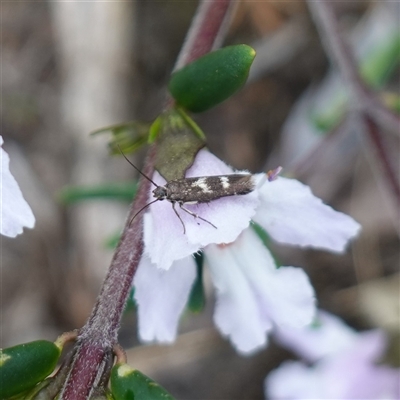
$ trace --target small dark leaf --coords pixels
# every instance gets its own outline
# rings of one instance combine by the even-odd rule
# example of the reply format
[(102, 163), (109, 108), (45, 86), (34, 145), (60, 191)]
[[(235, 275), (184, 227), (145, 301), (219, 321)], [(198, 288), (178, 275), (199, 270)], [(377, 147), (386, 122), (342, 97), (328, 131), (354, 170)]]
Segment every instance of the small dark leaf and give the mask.
[(189, 298), (188, 304), (188, 308), (191, 312), (195, 313), (199, 313), (204, 309), (205, 303), (205, 296), (203, 282), (203, 267), (204, 257), (203, 252), (193, 254), (195, 259), (197, 268), (197, 276), (191, 291)]
[(161, 115), (161, 125), (158, 132), (157, 139), (158, 149), (156, 159), (155, 166), (159, 173), (168, 181), (183, 178), (187, 169), (192, 165), (199, 150), (205, 146), (205, 140), (198, 135), (202, 135), (199, 131), (201, 132), (195, 123), (181, 110), (173, 109)]

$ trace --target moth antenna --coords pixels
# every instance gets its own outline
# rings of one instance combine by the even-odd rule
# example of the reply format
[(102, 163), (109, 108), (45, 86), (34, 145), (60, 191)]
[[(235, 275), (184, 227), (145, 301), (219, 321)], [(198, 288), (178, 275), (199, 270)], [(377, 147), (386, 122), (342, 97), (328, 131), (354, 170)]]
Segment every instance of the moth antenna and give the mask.
[(157, 200), (151, 201), (151, 202), (147, 204), (138, 211), (131, 219), (129, 223), (129, 228), (130, 226), (135, 218), (136, 218), (136, 216), (149, 206), (157, 201), (159, 201), (159, 199), (155, 199)]
[(126, 157), (119, 145), (120, 144), (116, 144), (120, 152), (127, 162), (133, 167), (144, 177), (154, 185), (157, 187), (160, 187), (154, 181), (147, 176), (138, 168)]

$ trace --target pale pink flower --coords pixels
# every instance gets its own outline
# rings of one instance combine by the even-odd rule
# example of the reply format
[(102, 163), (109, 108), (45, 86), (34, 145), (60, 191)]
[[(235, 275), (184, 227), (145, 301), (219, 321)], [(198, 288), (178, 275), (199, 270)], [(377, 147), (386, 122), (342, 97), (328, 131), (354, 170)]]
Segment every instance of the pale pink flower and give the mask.
[[(136, 288), (135, 297), (139, 310), (139, 327), (140, 337), (145, 340), (171, 341), (175, 338), (179, 317), (186, 303), (195, 278), (195, 267), (192, 254), (202, 249), (215, 286), (217, 299), (214, 320), (223, 335), (229, 337), (239, 352), (248, 353), (267, 345), (267, 333), (277, 326), (303, 327), (311, 322), (315, 311), (314, 292), (303, 270), (292, 267), (277, 268), (270, 253), (250, 226), (252, 219), (262, 226), (272, 238), (280, 242), (305, 247), (321, 248), (336, 252), (343, 252), (349, 240), (357, 235), (361, 226), (350, 217), (335, 211), (313, 195), (308, 187), (295, 180), (277, 177), (273, 173), (268, 175), (260, 174), (252, 175), (257, 188), (250, 194), (219, 198), (207, 204), (187, 205), (189, 209), (216, 226), (217, 230), (211, 225), (177, 209), (185, 225), (186, 234), (169, 201), (159, 201), (150, 206), (150, 210), (144, 217), (144, 232), (145, 254), (139, 266), (139, 274), (134, 281)], [(206, 150), (201, 150), (185, 177), (197, 177), (237, 173)], [(151, 292), (164, 293), (163, 300), (168, 303), (167, 291), (175, 307), (160, 306), (159, 297), (147, 294)], [(156, 171), (152, 179), (160, 186), (166, 183)], [(186, 269), (185, 277), (180, 280), (178, 270)], [(174, 278), (168, 278), (169, 269), (175, 270)], [(162, 274), (157, 269), (166, 270)], [(151, 316), (147, 322), (147, 312)]]
[[(383, 332), (378, 330), (360, 333), (354, 331), (342, 324), (343, 332), (340, 332), (340, 323), (329, 316), (322, 324), (322, 329), (310, 327), (301, 331), (287, 333), (285, 340), (286, 344), (305, 358), (316, 360), (318, 352), (320, 357), (312, 366), (297, 361), (287, 361), (268, 375), (265, 381), (265, 393), (267, 398), (273, 400), (293, 400), (324, 399), (347, 400), (351, 399), (370, 400), (383, 399), (381, 400), (400, 399), (400, 370), (378, 364), (386, 345), (386, 338)], [(318, 350), (313, 349), (313, 344), (317, 345)], [(301, 337), (295, 339), (296, 332)], [(335, 338), (339, 340), (338, 344), (334, 342)], [(329, 342), (333, 349), (329, 349)]]

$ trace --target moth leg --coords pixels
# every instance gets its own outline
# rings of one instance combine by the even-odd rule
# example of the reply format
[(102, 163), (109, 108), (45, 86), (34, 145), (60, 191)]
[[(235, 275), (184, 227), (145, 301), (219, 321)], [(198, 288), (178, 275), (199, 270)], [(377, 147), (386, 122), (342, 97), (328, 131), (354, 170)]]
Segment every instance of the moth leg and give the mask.
[(187, 233), (186, 232), (185, 226), (182, 219), (181, 218), (179, 214), (175, 208), (175, 204), (177, 203), (173, 202), (172, 201), (172, 206), (175, 213), (179, 219), (183, 227), (183, 234)]
[(179, 203), (180, 208), (186, 212), (191, 215), (195, 218), (197, 218), (209, 224), (215, 228), (216, 230), (217, 228), (217, 227), (209, 221), (203, 218), (189, 210), (182, 205), (184, 204)]

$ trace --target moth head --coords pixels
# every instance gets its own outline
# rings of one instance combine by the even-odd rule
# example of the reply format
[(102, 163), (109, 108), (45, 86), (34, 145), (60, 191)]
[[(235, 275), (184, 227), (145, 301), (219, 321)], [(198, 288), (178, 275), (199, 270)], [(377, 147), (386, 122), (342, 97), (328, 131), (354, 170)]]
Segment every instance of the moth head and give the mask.
[(157, 188), (153, 190), (153, 196), (159, 200), (163, 200), (167, 198), (168, 192), (167, 194), (167, 189), (163, 186), (158, 186)]

